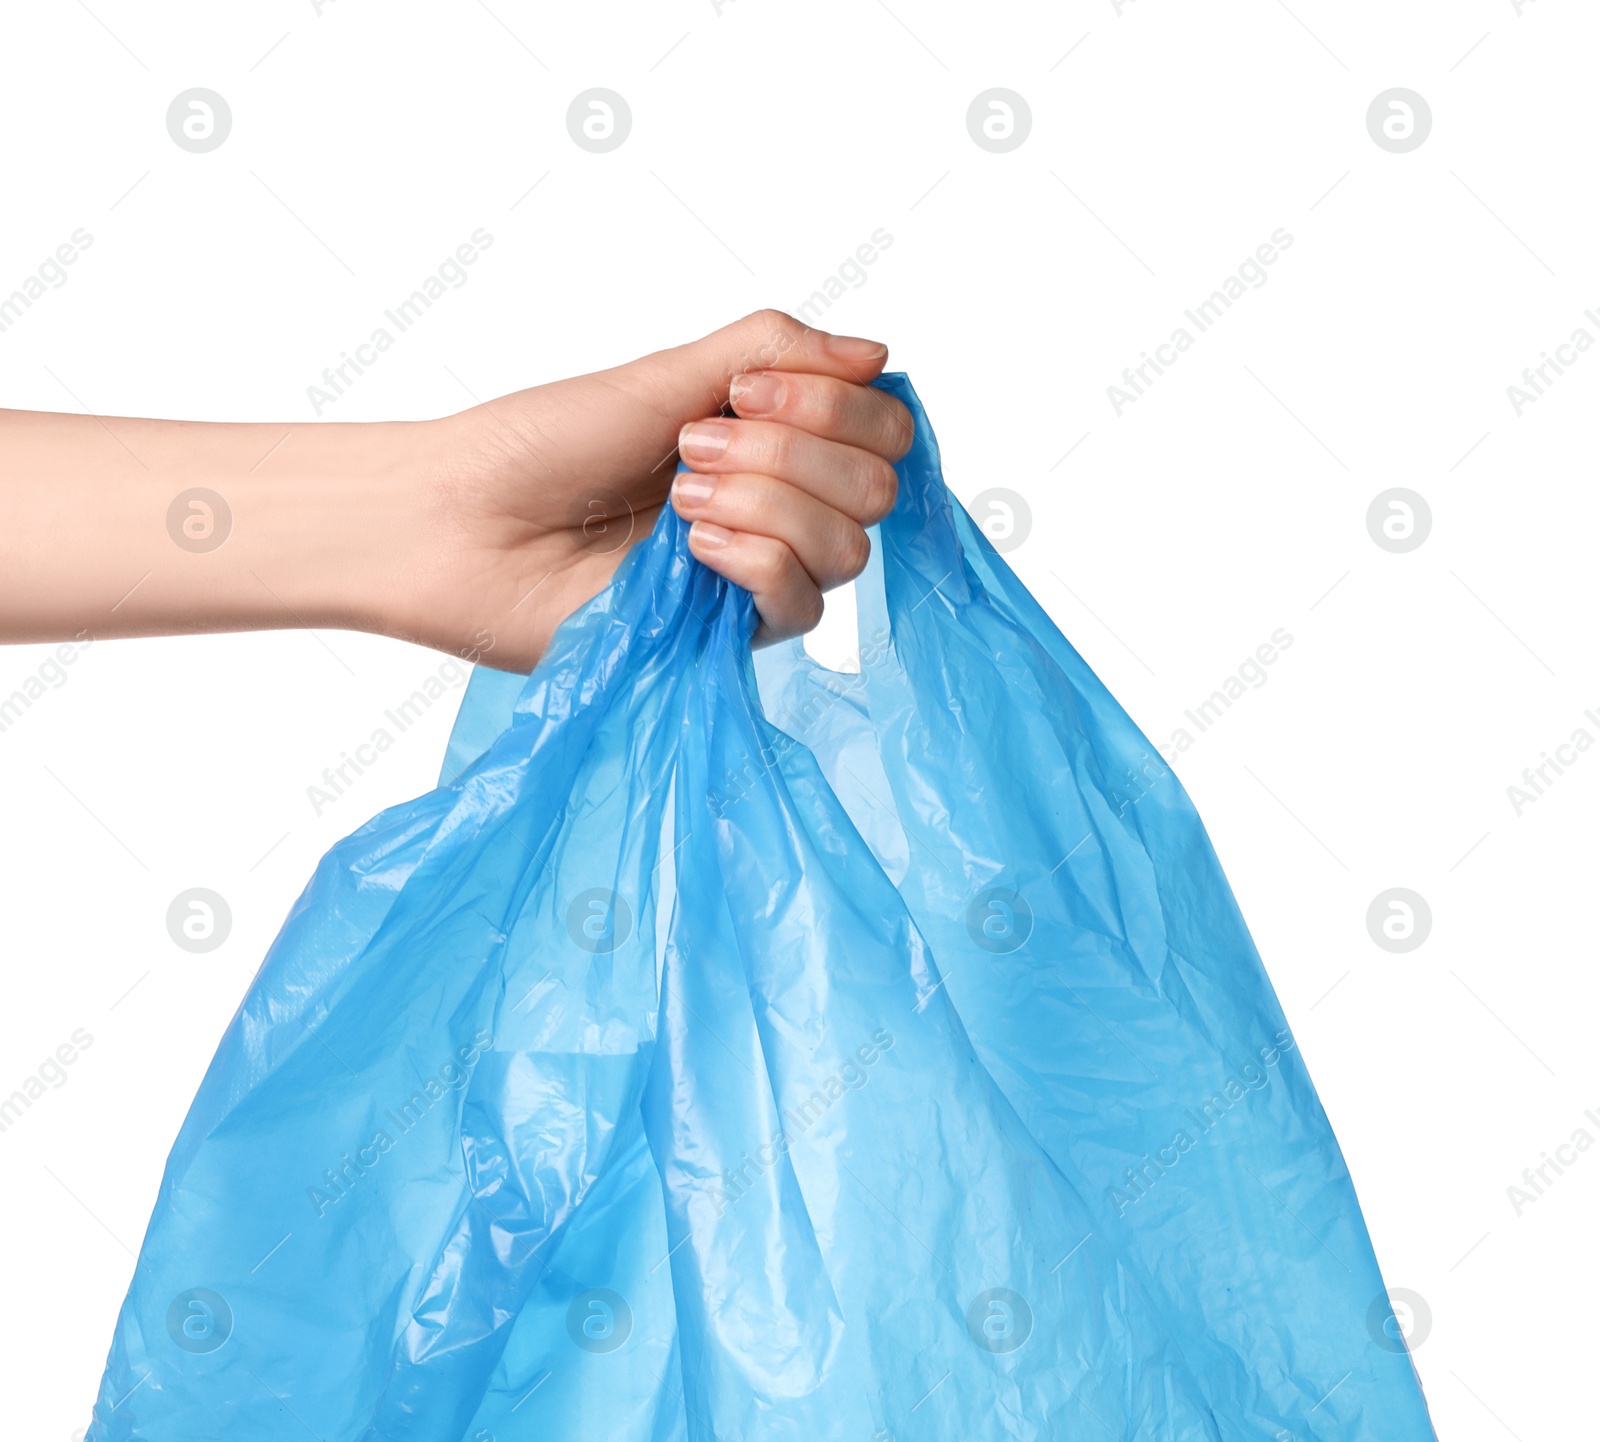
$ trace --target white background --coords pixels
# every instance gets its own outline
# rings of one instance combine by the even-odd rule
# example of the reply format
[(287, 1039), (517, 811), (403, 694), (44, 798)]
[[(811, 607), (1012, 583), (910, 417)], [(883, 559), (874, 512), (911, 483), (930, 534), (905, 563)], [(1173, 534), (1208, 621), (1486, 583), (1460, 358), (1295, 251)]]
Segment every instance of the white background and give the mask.
[[(1440, 1434), (1454, 1440), (1590, 1435), (1600, 1148), (1587, 1152), (1517, 1216), (1506, 1189), (1600, 1110), (1592, 885), (1600, 749), (1586, 753), (1518, 816), (1506, 788), (1600, 709), (1593, 641), (1594, 407), (1600, 355), (1585, 356), (1518, 417), (1505, 390), (1600, 305), (1594, 198), (1596, 15), (1573, 0), (1477, 0), (1414, 5), (1324, 0), (1073, 0), (1047, 5), (674, 0), (585, 6), (284, 0), (248, 5), (65, 1), (6, 9), (1, 104), (7, 155), (0, 293), (9, 292), (79, 226), (95, 238), (69, 276), (0, 337), (0, 404), (215, 419), (311, 419), (305, 388), (478, 226), (495, 246), (326, 418), (419, 418), (695, 336), (762, 304), (794, 308), (879, 227), (894, 241), (821, 323), (887, 341), (928, 404), (959, 496), (1002, 485), (1027, 497), (1034, 527), (1009, 559), (1151, 737), (1161, 742), (1278, 627), (1294, 644), (1177, 763), (1219, 848), (1350, 1162), (1388, 1282), (1425, 1297), (1432, 1323), (1414, 1351)], [(319, 818), (306, 790), (444, 658), (367, 636), (287, 634), (99, 643), (0, 739), (5, 996), (0, 1012), (0, 1094), (82, 1027), (94, 1043), (0, 1141), (6, 1435), (66, 1442), (83, 1426), (165, 1156), (220, 1033), (316, 858), (373, 812), (431, 786), (455, 705), (441, 706)], [(1280, 226), (1294, 239), (1268, 275), (1119, 418), (1105, 390)], [(225, 895), (234, 927), (219, 951), (191, 956), (167, 937), (167, 904), (193, 885)], [(568, 138), (566, 106), (591, 85), (625, 95), (634, 125), (621, 148), (596, 156)], [(234, 127), (217, 151), (191, 155), (167, 136), (168, 103), (193, 85), (225, 95)], [(994, 85), (1023, 94), (1034, 119), (1021, 147), (993, 155), (968, 137), (968, 103)], [(1425, 144), (1397, 155), (1368, 136), (1368, 103), (1394, 85), (1423, 94), (1434, 118)], [(1417, 950), (1393, 955), (1368, 936), (1368, 903), (1397, 885), (1427, 899), (1433, 929)], [(1426, 497), (1433, 525), (1421, 547), (1395, 555), (1367, 533), (1372, 498), (1399, 485)], [(0, 651), (0, 696), (40, 667), (45, 648)], [(818, 644), (826, 658), (849, 649), (836, 622)]]

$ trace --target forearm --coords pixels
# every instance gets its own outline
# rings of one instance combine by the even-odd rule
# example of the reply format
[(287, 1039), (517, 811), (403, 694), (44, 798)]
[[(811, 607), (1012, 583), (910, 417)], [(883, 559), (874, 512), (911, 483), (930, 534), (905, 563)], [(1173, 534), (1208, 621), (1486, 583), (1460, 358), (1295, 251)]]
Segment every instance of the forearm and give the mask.
[(386, 603), (414, 558), (419, 475), (431, 458), (429, 424), (222, 424), (0, 411), (0, 642), (57, 641), (85, 633), (95, 638), (312, 626), (384, 630)]

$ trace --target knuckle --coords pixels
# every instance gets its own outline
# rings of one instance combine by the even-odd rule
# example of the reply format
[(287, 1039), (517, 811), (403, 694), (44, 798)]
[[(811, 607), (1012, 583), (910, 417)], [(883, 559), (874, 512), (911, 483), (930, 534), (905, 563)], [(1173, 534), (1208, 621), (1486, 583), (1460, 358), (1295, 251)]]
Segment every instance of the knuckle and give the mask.
[(913, 424), (909, 410), (899, 400), (880, 394), (881, 404), (876, 417), (876, 429), (881, 442), (877, 449), (890, 460), (898, 460), (904, 457), (910, 449), (913, 438)]
[(898, 477), (894, 465), (881, 457), (873, 456), (864, 469), (860, 503), (863, 515), (869, 524), (883, 519), (893, 508), (897, 497)]
[(746, 370), (766, 368), (775, 364), (786, 353), (799, 343), (801, 328), (792, 317), (774, 307), (766, 307), (750, 313), (741, 323), (749, 338), (741, 368)]
[(809, 408), (818, 433), (833, 436), (844, 433), (849, 426), (852, 416), (854, 398), (847, 384), (830, 380), (816, 387)]
[(820, 623), (824, 612), (824, 599), (820, 590), (813, 586), (809, 586), (797, 603), (796, 610), (801, 631), (810, 631)]
[(863, 528), (853, 525), (847, 527), (839, 545), (838, 572), (845, 579), (853, 579), (863, 572), (870, 557), (871, 543)]
[(780, 423), (771, 423), (751, 429), (748, 433), (749, 454), (757, 470), (782, 478), (789, 473), (795, 461), (796, 434), (792, 428)]
[(757, 589), (767, 590), (775, 588), (786, 578), (788, 553), (783, 543), (769, 538), (761, 538), (761, 543), (752, 549), (751, 568)]

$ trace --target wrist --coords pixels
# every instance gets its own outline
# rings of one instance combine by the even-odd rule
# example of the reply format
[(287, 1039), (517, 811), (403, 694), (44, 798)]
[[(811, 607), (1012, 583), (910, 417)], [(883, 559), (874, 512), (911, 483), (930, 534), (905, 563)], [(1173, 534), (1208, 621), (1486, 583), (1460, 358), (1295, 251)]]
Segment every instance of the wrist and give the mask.
[(392, 595), (400, 587), (416, 533), (417, 469), (422, 450), (406, 423), (298, 424), (211, 427), (177, 441), (170, 466), (152, 465), (153, 502), (163, 510), (172, 548), (145, 588), (142, 607), (157, 629), (271, 629), (305, 627), (382, 631)]
[(145, 510), (161, 532), (147, 578), (119, 608), (112, 634), (312, 628), (384, 631), (394, 596), (401, 590), (423, 528), (417, 519), (425, 445), (419, 443), (422, 425), (382, 423), (204, 425), (141, 421), (134, 442), (144, 466)]
[[(276, 454), (284, 462), (273, 475), (271, 460), (244, 487), (244, 495), (260, 526), (243, 544), (237, 561), (251, 565), (278, 596), (280, 615), (271, 625), (298, 624), (282, 613), (293, 610), (301, 623), (412, 638), (411, 600), (429, 563), (431, 469), (438, 450), (430, 421), (290, 426), (291, 434)], [(262, 567), (252, 566), (258, 552)]]

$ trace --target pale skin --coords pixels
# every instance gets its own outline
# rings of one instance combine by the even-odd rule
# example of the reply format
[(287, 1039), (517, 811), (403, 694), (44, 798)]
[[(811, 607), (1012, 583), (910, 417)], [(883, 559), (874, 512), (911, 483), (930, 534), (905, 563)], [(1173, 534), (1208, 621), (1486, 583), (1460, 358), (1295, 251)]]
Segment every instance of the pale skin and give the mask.
[[(894, 463), (910, 448), (912, 420), (899, 401), (868, 387), (887, 361), (882, 344), (819, 332), (778, 311), (761, 311), (702, 339), (606, 370), (525, 390), (441, 419), (416, 422), (229, 424), (0, 411), (0, 643), (312, 627), (360, 630), (411, 641), (507, 670), (531, 670), (562, 619), (601, 590), (668, 501), (689, 523), (689, 549), (704, 564), (752, 593), (760, 620), (757, 645), (798, 635), (817, 624), (825, 591), (857, 576), (870, 554), (865, 528), (886, 515), (896, 499)], [(173, 504), (194, 488), (222, 496), (228, 518), (207, 502)], [(692, 471), (673, 479), (679, 457)]]

